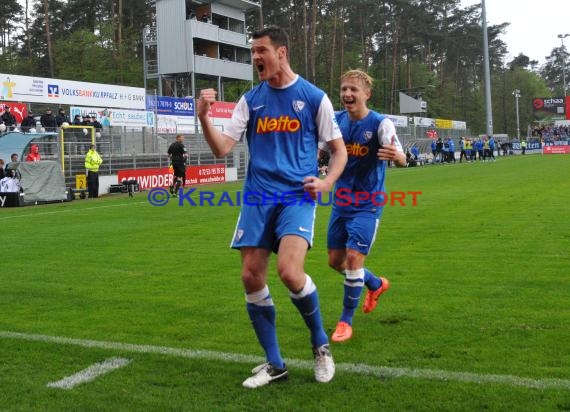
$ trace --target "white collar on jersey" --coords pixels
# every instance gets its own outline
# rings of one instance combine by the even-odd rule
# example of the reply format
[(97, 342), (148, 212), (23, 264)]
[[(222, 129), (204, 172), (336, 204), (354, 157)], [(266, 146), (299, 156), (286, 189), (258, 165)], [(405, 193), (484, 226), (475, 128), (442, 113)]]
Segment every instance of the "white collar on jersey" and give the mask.
[(270, 85), (269, 82), (267, 84), (271, 87), (277, 89), (285, 89), (291, 86), (297, 82), (299, 78), (299, 75), (297, 74), (295, 74), (295, 76), (293, 80), (289, 83), (283, 86), (279, 87), (275, 87)]

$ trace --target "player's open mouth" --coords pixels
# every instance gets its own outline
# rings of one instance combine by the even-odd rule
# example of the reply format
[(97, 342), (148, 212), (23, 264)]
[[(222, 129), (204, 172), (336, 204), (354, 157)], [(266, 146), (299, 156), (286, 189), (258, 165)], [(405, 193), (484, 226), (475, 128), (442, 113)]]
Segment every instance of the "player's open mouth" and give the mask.
[(259, 74), (263, 73), (264, 69), (264, 65), (262, 64), (258, 64), (257, 63), (256, 68)]
[(343, 101), (344, 104), (355, 104), (356, 102), (356, 101), (353, 97), (352, 99), (348, 98), (344, 98)]

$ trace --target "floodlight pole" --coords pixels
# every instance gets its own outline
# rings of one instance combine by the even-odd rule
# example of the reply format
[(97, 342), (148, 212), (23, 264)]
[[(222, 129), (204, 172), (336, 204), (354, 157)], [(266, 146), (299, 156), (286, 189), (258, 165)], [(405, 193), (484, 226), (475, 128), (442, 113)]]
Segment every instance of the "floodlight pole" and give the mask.
[(516, 104), (516, 118), (517, 134), (517, 138), (520, 142), (520, 136), (519, 117), (519, 98), (521, 97), (519, 89), (515, 89), (512, 94), (514, 95)]
[(486, 9), (485, 0), (482, 0), (482, 11), (481, 16), (482, 20), (483, 42), (483, 48), (484, 60), (483, 64), (484, 68), (485, 96), (486, 118), (486, 132), (489, 137), (493, 135), (492, 103), (491, 94), (490, 70), (489, 57), (489, 52), (488, 39), (486, 15)]
[(563, 60), (562, 66), (563, 72), (563, 91), (565, 97), (567, 94), (566, 73), (566, 53), (564, 43), (564, 38), (569, 37), (570, 35), (570, 34), (566, 33), (568, 34), (558, 34), (558, 38), (560, 38), (562, 46)]

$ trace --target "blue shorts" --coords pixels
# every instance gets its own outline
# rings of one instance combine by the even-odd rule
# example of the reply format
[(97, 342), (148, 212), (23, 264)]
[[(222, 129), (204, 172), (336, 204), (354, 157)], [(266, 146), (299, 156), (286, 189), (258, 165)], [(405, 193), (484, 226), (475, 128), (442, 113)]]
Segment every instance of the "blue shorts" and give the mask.
[(312, 246), (316, 208), (315, 204), (304, 203), (287, 206), (282, 204), (256, 205), (243, 205), (238, 220), (232, 241), (231, 248), (238, 249), (245, 247), (253, 247), (271, 250), (277, 253), (280, 240), (287, 235), (298, 235), (307, 241), (309, 248)]
[(327, 242), (328, 249), (344, 249), (349, 248), (357, 251), (364, 255), (368, 254), (374, 242), (380, 221), (380, 219), (375, 216), (362, 215), (362, 214), (349, 217), (341, 216), (333, 212), (330, 217), (328, 229)]

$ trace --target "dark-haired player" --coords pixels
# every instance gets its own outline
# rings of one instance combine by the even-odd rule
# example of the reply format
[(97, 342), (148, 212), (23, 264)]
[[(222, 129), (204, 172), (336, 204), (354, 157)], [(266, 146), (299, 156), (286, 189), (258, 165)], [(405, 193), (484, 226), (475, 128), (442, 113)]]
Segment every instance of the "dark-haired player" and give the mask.
[[(275, 323), (275, 308), (266, 280), (271, 251), (277, 252), (277, 272), (290, 293), (291, 300), (302, 316), (311, 333), (311, 344), (315, 360), (315, 379), (319, 382), (328, 382), (333, 378), (335, 370), (327, 335), (323, 328), (316, 285), (304, 269), (305, 256), (312, 243), (316, 205), (305, 202), (289, 206), (279, 201), (286, 192), (288, 198), (302, 199), (307, 191), (314, 199), (321, 192), (330, 190), (346, 164), (346, 150), (334, 116), (332, 104), (324, 92), (295, 73), (290, 67), (288, 37), (281, 28), (269, 27), (254, 34), (251, 48), (253, 64), (257, 70), (260, 84), (242, 96), (233, 112), (231, 125), (222, 133), (211, 124), (208, 114), (209, 107), (215, 103), (216, 92), (212, 89), (202, 90), (197, 106), (198, 115), (207, 141), (216, 157), (225, 156), (244, 135), (247, 141), (250, 157), (244, 191), (260, 193), (259, 204), (242, 206), (231, 247), (240, 250), (242, 259), (242, 279), (246, 294), (247, 310), (259, 342), (264, 350), (267, 362), (253, 369), (252, 376), (243, 382), (244, 387), (255, 388), (286, 377), (288, 372), (282, 357), (277, 339)], [(327, 176), (322, 180), (317, 177), (317, 155), (319, 142), (328, 143), (331, 155)]]

